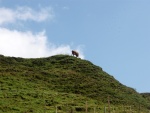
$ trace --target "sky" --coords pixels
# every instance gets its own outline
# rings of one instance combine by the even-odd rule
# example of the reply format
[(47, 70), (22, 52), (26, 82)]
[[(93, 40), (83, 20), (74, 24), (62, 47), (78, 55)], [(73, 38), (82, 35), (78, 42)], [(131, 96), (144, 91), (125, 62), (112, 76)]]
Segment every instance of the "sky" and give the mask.
[(150, 92), (150, 69), (150, 4), (150, 0), (0, 0), (0, 54), (7, 56), (21, 57), (26, 58), (33, 58), (46, 57), (55, 55), (60, 54), (66, 54), (71, 55), (71, 50), (75, 50), (79, 52), (79, 57), (82, 59), (89, 60), (94, 64), (101, 67), (106, 72), (123, 84), (134, 89), (140, 93), (146, 92)]

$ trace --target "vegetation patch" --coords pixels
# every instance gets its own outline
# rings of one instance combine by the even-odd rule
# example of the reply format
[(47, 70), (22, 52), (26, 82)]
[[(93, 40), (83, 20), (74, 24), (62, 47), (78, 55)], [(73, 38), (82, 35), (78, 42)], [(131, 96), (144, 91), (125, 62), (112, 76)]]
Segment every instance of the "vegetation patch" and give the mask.
[[(150, 108), (150, 97), (149, 93), (140, 94), (133, 89), (122, 84), (114, 78), (114, 77), (103, 71), (103, 69), (93, 64), (89, 61), (67, 55), (58, 55), (50, 57), (45, 58), (23, 59), (25, 58), (6, 57), (0, 54), (0, 112), (9, 113), (29, 113), (27, 112), (40, 113), (49, 112), (54, 113), (57, 109), (59, 113), (60, 112), (71, 112), (75, 111), (80, 113), (87, 109), (91, 113), (95, 110), (103, 112), (104, 108), (110, 106), (116, 111), (119, 107), (120, 112), (121, 110), (120, 106), (131, 106), (133, 111), (139, 111), (147, 112)], [(88, 104), (87, 107), (89, 108), (86, 108), (86, 103)], [(109, 106), (108, 102), (111, 104)]]

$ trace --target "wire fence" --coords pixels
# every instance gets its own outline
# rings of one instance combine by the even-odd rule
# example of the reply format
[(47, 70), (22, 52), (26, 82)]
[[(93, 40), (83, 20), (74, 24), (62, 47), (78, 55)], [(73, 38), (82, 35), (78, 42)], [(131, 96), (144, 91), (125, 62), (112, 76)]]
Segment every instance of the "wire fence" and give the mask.
[(85, 102), (85, 106), (54, 106), (56, 107), (52, 106), (54, 107), (45, 108), (45, 112), (43, 113), (150, 113), (150, 111), (142, 112), (140, 109), (138, 110), (131, 106), (121, 106), (117, 107), (113, 106), (102, 106), (104, 107), (98, 106), (88, 106), (88, 104), (89, 103)]

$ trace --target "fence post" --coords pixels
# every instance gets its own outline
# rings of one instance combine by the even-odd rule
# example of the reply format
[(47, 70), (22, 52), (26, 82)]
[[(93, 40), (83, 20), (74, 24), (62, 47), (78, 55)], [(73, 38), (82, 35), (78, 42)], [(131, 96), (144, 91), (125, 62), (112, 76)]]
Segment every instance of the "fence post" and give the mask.
[(106, 113), (106, 105), (104, 108), (104, 113)]
[(88, 112), (87, 108), (88, 110), (87, 106), (88, 107), (87, 105), (87, 100), (86, 103), (86, 113)]
[(74, 113), (74, 110), (71, 106), (71, 112), (69, 113)]
[(132, 109), (130, 105), (130, 113), (132, 112)]
[(123, 112), (125, 112), (125, 108), (123, 104), (122, 107)]
[(141, 105), (139, 103), (139, 113), (141, 112)]
[(96, 113), (96, 108), (94, 106), (94, 113)]
[(56, 107), (56, 113), (57, 113), (57, 105)]
[(108, 95), (108, 112), (110, 113), (110, 100)]

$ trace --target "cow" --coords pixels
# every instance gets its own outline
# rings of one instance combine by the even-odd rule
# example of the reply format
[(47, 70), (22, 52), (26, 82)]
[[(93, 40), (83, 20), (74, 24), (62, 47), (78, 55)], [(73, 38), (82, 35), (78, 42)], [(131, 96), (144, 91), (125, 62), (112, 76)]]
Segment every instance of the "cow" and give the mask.
[(73, 50), (72, 49), (72, 54), (74, 57), (74, 54), (77, 58), (79, 55), (79, 53), (77, 51)]

